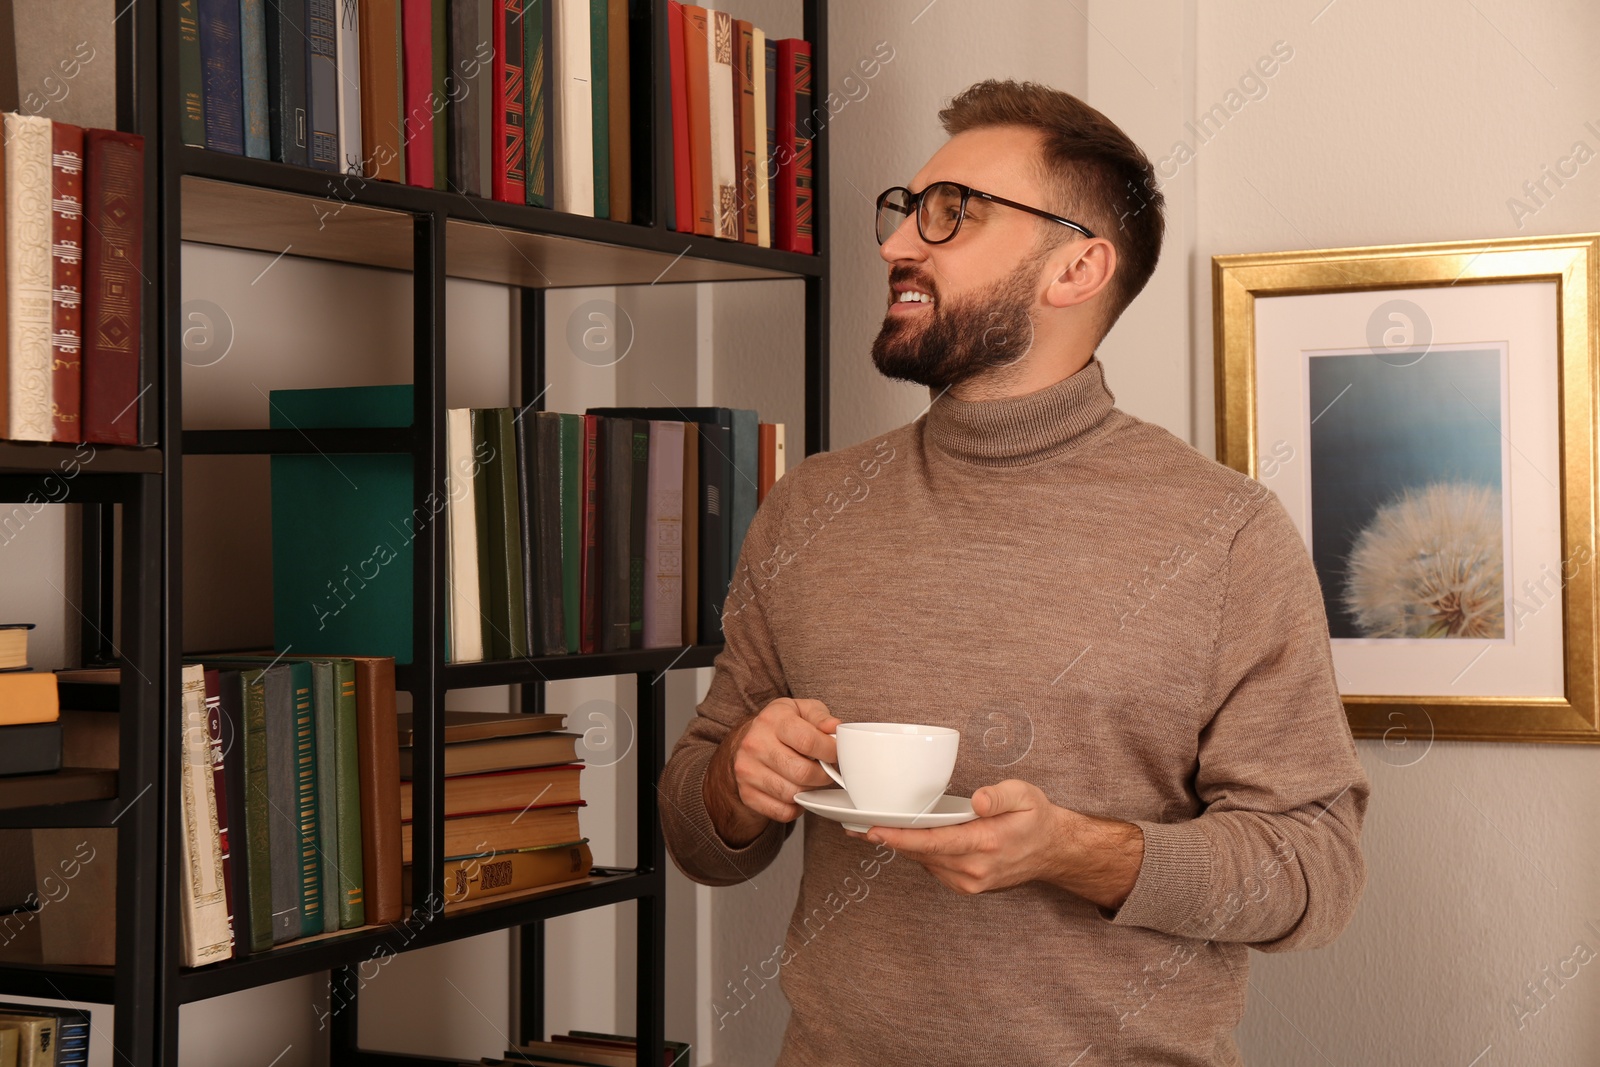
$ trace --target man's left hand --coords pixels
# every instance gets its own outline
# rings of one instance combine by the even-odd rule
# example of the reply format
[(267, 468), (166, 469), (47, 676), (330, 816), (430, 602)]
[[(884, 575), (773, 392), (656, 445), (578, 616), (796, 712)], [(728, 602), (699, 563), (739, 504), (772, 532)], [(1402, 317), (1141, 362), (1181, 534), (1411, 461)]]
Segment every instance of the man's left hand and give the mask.
[(1136, 825), (1082, 814), (1053, 804), (1038, 787), (1020, 780), (1008, 780), (976, 790), (971, 801), (979, 819), (955, 826), (926, 829), (873, 828), (866, 834), (845, 830), (848, 836), (884, 844), (919, 861), (939, 882), (960, 893), (972, 894), (1005, 889), (1030, 881), (1042, 881), (1064, 888), (1106, 908), (1118, 908), (1134, 886), (1143, 856), (1143, 833)]

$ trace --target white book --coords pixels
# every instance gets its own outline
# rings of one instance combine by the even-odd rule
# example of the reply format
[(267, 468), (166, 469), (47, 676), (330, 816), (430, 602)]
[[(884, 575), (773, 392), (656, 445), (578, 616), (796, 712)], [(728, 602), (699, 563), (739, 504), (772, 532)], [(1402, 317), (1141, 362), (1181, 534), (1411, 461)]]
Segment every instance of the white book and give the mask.
[(682, 605), (684, 570), (684, 423), (676, 421), (651, 420), (649, 426), (648, 494), (647, 515), (649, 525), (646, 532), (642, 646), (646, 648), (682, 646)]
[(363, 146), (360, 99), (359, 0), (339, 0), (339, 21), (336, 33), (336, 67), (338, 74), (338, 149), (342, 172), (359, 176), (364, 174)]
[(708, 10), (708, 59), (709, 132), (711, 147), (712, 205), (714, 237), (737, 241), (741, 239), (742, 227), (738, 190), (738, 161), (736, 157), (734, 129), (736, 120), (733, 57), (735, 23), (728, 12)]
[(766, 38), (763, 30), (753, 26), (753, 58), (751, 74), (754, 92), (755, 140), (756, 151), (755, 186), (758, 238), (758, 246), (771, 248), (771, 215), (769, 201), (770, 161), (767, 154), (769, 128), (767, 120)]
[(53, 438), (52, 377), (53, 364), (52, 207), (52, 125), (50, 119), (9, 113), (5, 115), (5, 243), (8, 326), (10, 437), (21, 440), (49, 441)]
[(212, 748), (205, 703), (204, 666), (190, 663), (181, 669), (181, 706), (184, 724), (181, 751), (181, 828), (183, 836), (183, 865), (179, 883), (184, 917), (181, 940), (184, 966), (200, 966), (231, 958), (233, 941), (227, 905), (219, 829)]
[(446, 444), (448, 505), (449, 601), (449, 641), (448, 658), (450, 662), (483, 661), (482, 616), (479, 589), (475, 492), (475, 463), (470, 408), (447, 410)]
[(554, 57), (554, 136), (552, 150), (546, 156), (556, 169), (556, 210), (588, 216), (594, 216), (594, 190), (593, 115), (590, 63), (591, 54), (589, 0), (554, 0), (553, 16), (555, 45), (546, 55)]

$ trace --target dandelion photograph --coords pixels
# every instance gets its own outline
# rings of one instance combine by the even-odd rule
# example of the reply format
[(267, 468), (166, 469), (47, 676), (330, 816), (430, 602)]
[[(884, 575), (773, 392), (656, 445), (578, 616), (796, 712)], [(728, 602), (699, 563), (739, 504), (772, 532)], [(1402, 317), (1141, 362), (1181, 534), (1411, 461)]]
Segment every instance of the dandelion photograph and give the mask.
[(1311, 554), (1321, 585), (1332, 639), (1505, 639), (1507, 610), (1505, 535), (1505, 345), (1441, 345), (1409, 351), (1306, 352)]

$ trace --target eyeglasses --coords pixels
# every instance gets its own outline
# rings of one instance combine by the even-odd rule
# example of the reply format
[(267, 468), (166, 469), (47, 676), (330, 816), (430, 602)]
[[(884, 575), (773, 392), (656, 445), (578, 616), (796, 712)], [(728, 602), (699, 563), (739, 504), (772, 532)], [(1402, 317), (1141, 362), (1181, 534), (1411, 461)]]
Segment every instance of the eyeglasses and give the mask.
[(955, 182), (941, 181), (930, 184), (917, 194), (904, 187), (891, 187), (878, 196), (875, 225), (877, 241), (881, 246), (905, 219), (915, 212), (919, 234), (924, 242), (934, 244), (948, 242), (956, 235), (964, 218), (969, 200), (974, 197), (1027, 212), (1069, 227), (1090, 238), (1095, 236), (1090, 230), (1078, 223), (1043, 210), (986, 193)]

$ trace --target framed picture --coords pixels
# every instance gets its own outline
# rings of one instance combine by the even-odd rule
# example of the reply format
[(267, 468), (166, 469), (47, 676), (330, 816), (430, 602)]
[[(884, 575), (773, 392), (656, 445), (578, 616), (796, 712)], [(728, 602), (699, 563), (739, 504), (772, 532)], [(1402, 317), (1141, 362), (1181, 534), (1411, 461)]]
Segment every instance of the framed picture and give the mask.
[(1596, 316), (1600, 311), (1600, 235), (1567, 236), (1214, 257), (1217, 459), (1272, 488), (1302, 533), (1321, 584), (1336, 674), (1354, 735), (1399, 743), (1431, 738), (1600, 743), (1600, 698), (1597, 694), (1596, 469)]

